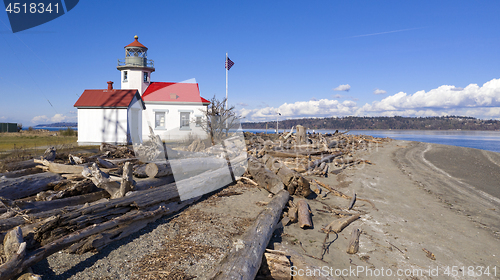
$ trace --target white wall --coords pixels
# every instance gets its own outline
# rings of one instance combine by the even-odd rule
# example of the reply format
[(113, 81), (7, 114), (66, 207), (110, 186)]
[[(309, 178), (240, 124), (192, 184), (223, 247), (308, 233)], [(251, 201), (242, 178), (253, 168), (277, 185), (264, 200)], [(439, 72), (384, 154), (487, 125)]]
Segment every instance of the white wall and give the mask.
[[(190, 135), (196, 136), (200, 138), (206, 138), (207, 134), (201, 127), (197, 127), (195, 121), (197, 116), (203, 117), (203, 114), (200, 109), (206, 110), (206, 106), (199, 104), (169, 104), (158, 102), (145, 102), (146, 110), (143, 111), (142, 121), (143, 139), (148, 139), (149, 131), (149, 124), (154, 130), (155, 134), (159, 135), (161, 139), (165, 141), (176, 140), (180, 140), (184, 139)], [(190, 112), (190, 120), (189, 129), (180, 129), (180, 112)], [(165, 128), (155, 128), (155, 112), (165, 112)]]
[(143, 113), (142, 101), (140, 101), (134, 97), (127, 111), (128, 117), (128, 132), (130, 136), (129, 140), (133, 143), (142, 143), (142, 111)]
[(119, 109), (84, 109), (78, 108), (78, 145), (99, 145), (103, 142), (117, 144), (127, 144), (127, 108)]
[[(129, 69), (125, 70), (121, 70), (121, 89), (136, 89), (138, 90), (140, 95), (142, 96), (142, 95), (148, 86), (149, 86), (151, 78), (151, 73), (149, 70), (137, 69)], [(149, 80), (148, 82), (144, 82), (144, 72), (147, 72), (149, 76)], [(124, 71), (127, 71), (127, 81), (124, 81)]]

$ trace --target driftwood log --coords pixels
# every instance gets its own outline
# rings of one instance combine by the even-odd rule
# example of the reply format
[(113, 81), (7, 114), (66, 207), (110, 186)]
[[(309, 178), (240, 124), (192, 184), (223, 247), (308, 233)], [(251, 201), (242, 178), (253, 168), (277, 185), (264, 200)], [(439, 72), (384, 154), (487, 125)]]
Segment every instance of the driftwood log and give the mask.
[(273, 172), (268, 169), (258, 160), (256, 158), (250, 157), (248, 164), (248, 170), (251, 175), (256, 182), (262, 187), (274, 194), (276, 194), (285, 188), (284, 184), (278, 176)]
[(352, 216), (342, 218), (335, 220), (328, 225), (324, 230), (327, 232), (333, 232), (338, 233), (340, 232), (351, 223), (359, 218), (360, 216), (361, 215), (357, 214)]
[(116, 164), (111, 162), (107, 160), (102, 158), (98, 158), (97, 160), (99, 164), (100, 165), (104, 168), (113, 169), (111, 168), (116, 168), (117, 166)]
[(353, 191), (353, 195), (349, 204), (348, 209), (349, 210), (351, 210), (353, 207), (356, 201), (356, 195), (355, 191)]
[[(196, 158), (176, 159), (172, 159), (166, 162), (153, 162), (146, 165), (145, 170), (146, 175), (151, 178), (156, 177), (160, 177), (173, 175), (174, 170), (176, 175), (180, 175), (184, 173), (188, 174), (184, 177), (188, 177), (191, 175), (196, 175), (206, 171), (211, 170), (218, 169), (228, 165), (225, 159), (213, 157), (205, 157), (203, 158)], [(172, 170), (172, 165), (174, 167)]]
[(253, 225), (235, 243), (233, 248), (228, 255), (210, 275), (210, 279), (241, 279), (254, 280), (262, 261), (262, 257), (272, 235), (272, 231), (280, 218), (281, 213), (289, 198), (289, 193), (285, 190), (281, 190), (271, 201), (261, 213), (257, 217)]
[(313, 226), (311, 216), (311, 212), (308, 204), (306, 200), (302, 199), (297, 202), (298, 212), (298, 218), (299, 226), (302, 228), (310, 228)]
[(16, 178), (28, 175), (35, 174), (43, 172), (43, 171), (38, 168), (34, 167), (30, 168), (24, 169), (8, 172), (2, 173), (0, 173), (0, 178), (4, 177), (5, 178)]
[(44, 151), (43, 159), (49, 161), (54, 161), (56, 157), (56, 148), (52, 146), (52, 147), (47, 148), (45, 152)]
[(268, 154), (266, 154), (261, 160), (265, 165), (268, 169), (275, 173), (284, 184), (291, 195), (297, 195), (307, 197), (311, 192), (309, 181), (297, 172), (290, 169), (284, 163)]
[[(179, 211), (185, 207), (198, 201), (201, 197), (197, 197), (185, 201), (169, 203), (168, 204), (162, 203), (158, 205), (165, 207), (168, 211), (164, 213), (159, 213), (150, 217), (127, 223), (121, 224), (114, 228), (103, 231), (98, 234), (91, 236), (73, 244), (67, 250), (68, 253), (76, 253), (81, 254), (90, 251), (98, 251), (115, 241), (122, 239), (138, 231), (147, 226), (147, 224), (155, 221), (165, 215)], [(157, 208), (157, 206), (153, 206), (152, 208)]]
[(343, 155), (343, 152), (338, 152), (340, 153), (337, 153), (325, 156), (318, 160), (309, 163), (307, 168), (308, 170), (313, 169), (320, 165), (320, 164), (325, 163), (331, 162), (335, 158), (339, 156)]
[(34, 195), (42, 191), (45, 191), (49, 189), (48, 184), (54, 181), (58, 181), (63, 179), (59, 174), (55, 174), (50, 172), (45, 172), (43, 173), (35, 174), (24, 176), (17, 178), (12, 178), (0, 179), (0, 197), (2, 197), (13, 200), (30, 196)]
[(26, 242), (22, 242), (15, 254), (14, 255), (11, 259), (0, 266), (0, 280), (8, 280), (15, 276), (19, 274), (24, 270), (20, 267), (26, 254)]
[(85, 167), (85, 165), (69, 165), (56, 163), (45, 160), (39, 160), (35, 159), (34, 161), (39, 164), (41, 164), (46, 167), (47, 167), (49, 172), (62, 174), (69, 173), (81, 173)]
[[(24, 257), (23, 259), (14, 266), (8, 262), (0, 266), (0, 280), (9, 279), (21, 273), (23, 270), (28, 268), (47, 257), (61, 250), (82, 239), (92, 235), (117, 226), (123, 223), (131, 222), (148, 218), (154, 216), (166, 213), (169, 210), (164, 207), (160, 207), (159, 209), (152, 211), (141, 211), (128, 213), (122, 216), (103, 223), (92, 225), (65, 236), (52, 242), (47, 244)], [(6, 274), (1, 274), (4, 270)]]
[[(290, 257), (290, 260), (294, 270), (290, 270), (290, 273), (294, 273), (293, 278), (295, 280), (309, 280), (313, 278), (305, 273), (301, 274), (297, 272), (300, 270), (304, 272), (307, 271), (321, 271), (322, 267), (315, 266), (306, 260), (303, 256), (292, 249), (288, 245), (281, 243), (274, 243), (274, 249), (285, 252), (286, 255)], [(321, 274), (313, 276), (315, 280), (333, 280), (334, 278), (329, 276), (325, 276)]]
[(8, 261), (9, 260), (16, 254), (16, 253), (19, 247), (23, 241), (23, 237), (22, 232), (20, 227), (16, 227), (7, 233), (3, 240), (3, 247), (4, 253)]
[(292, 280), (290, 271), (291, 269), (291, 264), (289, 259), (284, 252), (279, 251), (275, 250), (266, 249), (266, 251), (264, 254), (262, 264), (259, 270), (259, 274), (257, 279), (270, 280)]
[(294, 223), (298, 221), (298, 209), (295, 207), (290, 207), (288, 211), (288, 216), (289, 218), (291, 223)]
[(30, 168), (35, 167), (39, 164), (34, 162), (34, 159), (29, 159), (31, 160), (27, 160), (19, 162), (6, 163), (5, 165), (5, 169), (8, 171), (13, 171), (22, 169), (26, 169)]
[(359, 239), (361, 232), (358, 228), (353, 228), (353, 229), (349, 243), (348, 247), (346, 251), (347, 253), (351, 254), (355, 254), (358, 252), (359, 248)]
[(121, 179), (121, 184), (115, 181), (111, 180), (110, 176), (100, 170), (98, 166), (94, 163), (90, 168), (85, 168), (82, 174), (85, 178), (90, 178), (95, 185), (99, 188), (106, 190), (110, 195), (112, 199), (117, 198), (123, 197), (126, 193), (132, 189), (135, 184), (132, 178), (132, 166), (128, 161), (124, 166), (123, 175)]

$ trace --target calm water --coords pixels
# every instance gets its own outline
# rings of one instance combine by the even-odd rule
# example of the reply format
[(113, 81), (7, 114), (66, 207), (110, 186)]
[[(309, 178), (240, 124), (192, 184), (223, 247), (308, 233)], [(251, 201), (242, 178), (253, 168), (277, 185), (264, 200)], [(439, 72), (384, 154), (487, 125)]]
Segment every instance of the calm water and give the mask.
[[(50, 131), (54, 131), (65, 130), (68, 128), (64, 127), (33, 127), (33, 129), (38, 130), (38, 129), (42, 129)], [(72, 129), (76, 131), (78, 130), (77, 127), (69, 127)], [(28, 130), (29, 127), (23, 127), (22, 131), (23, 130)]]
[[(444, 131), (400, 130), (352, 130), (347, 134), (359, 134), (370, 135), (376, 137), (389, 137), (393, 139), (415, 141), (440, 144), (450, 145), (473, 148), (497, 152), (500, 152), (500, 131)], [(327, 133), (334, 133), (336, 130), (316, 130), (316, 132)], [(248, 129), (249, 132), (265, 132), (265, 129)], [(268, 133), (273, 133), (274, 131), (268, 129)], [(313, 132), (312, 130), (308, 130), (308, 132)], [(284, 132), (281, 129), (280, 132)]]

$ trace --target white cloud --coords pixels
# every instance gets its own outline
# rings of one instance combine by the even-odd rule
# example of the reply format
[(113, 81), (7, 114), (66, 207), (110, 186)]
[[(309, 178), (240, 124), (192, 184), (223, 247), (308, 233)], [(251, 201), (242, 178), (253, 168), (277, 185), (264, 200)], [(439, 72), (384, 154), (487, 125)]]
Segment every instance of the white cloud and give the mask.
[(8, 119), (4, 116), (1, 116), (0, 119), (1, 120), (5, 120)]
[(244, 107), (248, 106), (248, 104), (246, 103), (240, 103), (242, 102), (236, 104), (239, 106)]
[(68, 119), (68, 117), (67, 117), (62, 114), (56, 114), (51, 118), (51, 122), (62, 122)]
[(332, 90), (336, 91), (349, 91), (351, 87), (349, 84), (342, 84), (337, 87)]
[(418, 91), (412, 95), (402, 92), (387, 97), (380, 101), (376, 101), (371, 104), (366, 104), (359, 110), (367, 112), (403, 111), (407, 110), (430, 109), (437, 111), (442, 111), (450, 109), (461, 109), (483, 107), (500, 107), (500, 79), (493, 79), (480, 87), (476, 84), (471, 84), (462, 90), (458, 91), (456, 87), (448, 85), (444, 85), (426, 92), (424, 91)]
[(378, 89), (375, 89), (373, 93), (377, 95), (388, 93), (384, 90)]
[(32, 118), (31, 122), (36, 124), (47, 123), (52, 123), (69, 121), (75, 119), (75, 117), (70, 117), (66, 116), (63, 114), (55, 114), (55, 115), (51, 117), (47, 117), (46, 115), (34, 116), (36, 117)]
[(32, 123), (39, 124), (45, 122), (46, 122), (50, 119), (45, 115), (40, 115), (42, 116), (35, 116), (31, 121)]
[(314, 97), (310, 98), (310, 101), (316, 101), (318, 100)]
[[(462, 89), (454, 86), (444, 85), (429, 91), (419, 91), (412, 94), (401, 92), (388, 96), (381, 100), (359, 106), (355, 101), (347, 100), (343, 101), (324, 99), (318, 100), (300, 101), (293, 103), (285, 103), (277, 108), (271, 107), (256, 109), (241, 109), (239, 113), (246, 117), (246, 121), (262, 121), (275, 119), (275, 113), (278, 109), (286, 118), (343, 116), (403, 116), (439, 116), (454, 115), (471, 116), (486, 119), (500, 119), (500, 79), (494, 79), (481, 86), (473, 83)], [(335, 96), (336, 99), (343, 96)]]
[(345, 96), (338, 94), (337, 94), (333, 96), (335, 97), (333, 98), (340, 99), (344, 97)]
[(243, 109), (239, 111), (241, 115), (247, 119), (246, 121), (261, 121), (274, 119), (278, 110), (281, 113), (283, 117), (293, 118), (304, 117), (326, 117), (338, 115), (350, 115), (354, 113), (357, 108), (356, 106), (356, 102), (348, 100), (341, 102), (337, 100), (321, 99), (320, 100), (300, 101), (291, 104), (286, 103), (276, 108), (272, 107), (268, 107), (260, 109)]

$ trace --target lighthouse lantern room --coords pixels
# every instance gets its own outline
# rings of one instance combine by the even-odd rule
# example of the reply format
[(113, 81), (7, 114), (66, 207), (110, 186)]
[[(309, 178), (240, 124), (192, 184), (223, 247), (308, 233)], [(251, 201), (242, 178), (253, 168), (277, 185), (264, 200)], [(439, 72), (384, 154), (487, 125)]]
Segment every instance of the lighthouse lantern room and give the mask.
[(118, 64), (117, 68), (121, 73), (121, 89), (137, 89), (141, 96), (149, 85), (151, 80), (151, 73), (155, 71), (154, 65), (154, 61), (147, 58), (147, 52), (148, 48), (141, 44), (138, 40), (138, 36), (136, 35), (133, 42), (126, 46), (125, 47), (125, 59), (118, 59)]

